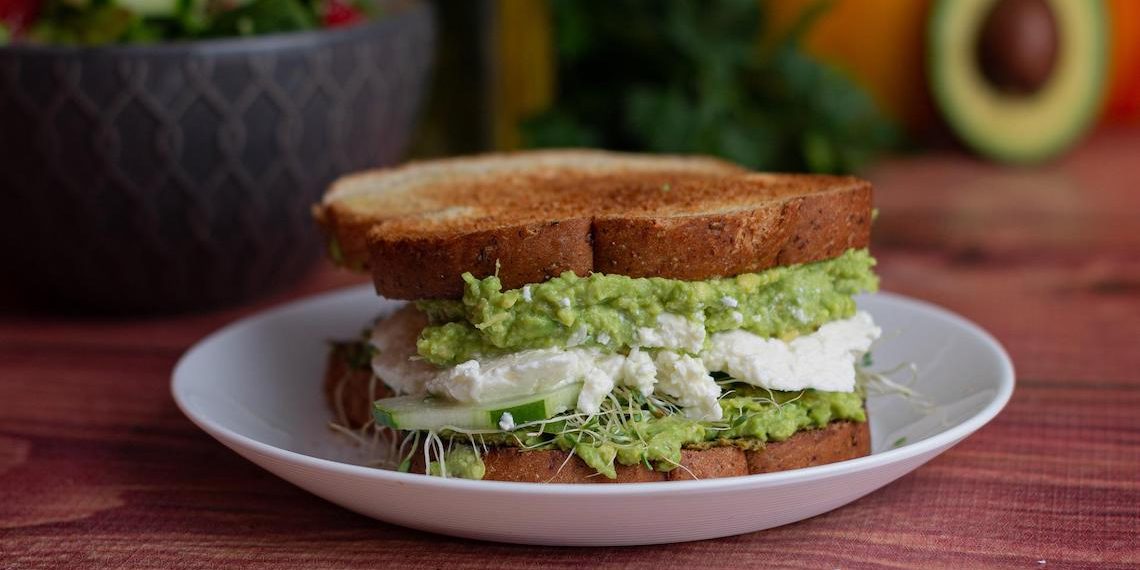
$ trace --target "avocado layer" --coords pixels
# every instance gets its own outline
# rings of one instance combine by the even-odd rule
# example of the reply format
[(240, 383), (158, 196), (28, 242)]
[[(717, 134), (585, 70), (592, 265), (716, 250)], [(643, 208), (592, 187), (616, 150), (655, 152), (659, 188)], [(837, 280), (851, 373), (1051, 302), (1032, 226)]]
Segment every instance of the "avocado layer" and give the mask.
[[(1107, 26), (1102, 2), (1088, 1), (1041, 0), (1055, 27), (1055, 50), (1036, 49), (1037, 53), (1051, 52), (1053, 60), (1045, 67), (1024, 61), (1029, 68), (1048, 68), (1048, 75), (1039, 86), (1027, 81), (1002, 83), (990, 69), (996, 58), (1014, 57), (1010, 54), (983, 49), (989, 37), (1023, 33), (1016, 28), (1035, 16), (1030, 11), (1041, 9), (1023, 1), (1010, 15), (1010, 0), (938, 0), (932, 10), (928, 30), (928, 78), (933, 96), (951, 128), (972, 149), (989, 157), (1011, 162), (1033, 162), (1053, 156), (1071, 145), (1094, 121), (1105, 88), (1107, 61)], [(994, 30), (994, 17), (1010, 22), (1008, 29)], [(1035, 90), (1011, 89), (1011, 85), (1032, 85)], [(1010, 40), (1008, 49), (1014, 49), (1016, 41)]]
[[(679, 466), (682, 448), (704, 448), (733, 445), (751, 449), (762, 448), (765, 442), (785, 440), (801, 430), (825, 427), (831, 421), (866, 421), (863, 396), (857, 393), (821, 392), (810, 390), (799, 392), (766, 391), (743, 385), (733, 385), (733, 392), (720, 400), (725, 419), (716, 423), (690, 420), (678, 413), (659, 417), (647, 412), (638, 417), (604, 429), (591, 423), (590, 429), (566, 433), (527, 434), (527, 430), (479, 436), (481, 444), (523, 446), (529, 449), (558, 449), (572, 452), (601, 474), (612, 479), (617, 477), (615, 464), (648, 466), (661, 471), (669, 471)], [(483, 463), (470, 447), (456, 443), (445, 457), (449, 477), (481, 479), (485, 471)], [(431, 474), (438, 474), (439, 466), (433, 461)], [(466, 435), (457, 437), (456, 442), (470, 441)], [(604, 434), (600, 440), (592, 434)]]
[(774, 268), (762, 272), (702, 281), (687, 281), (659, 278), (634, 278), (596, 273), (584, 278), (571, 273), (520, 289), (504, 291), (498, 278), (493, 276), (480, 280), (465, 274), (466, 288), (462, 301), (421, 301), (416, 304), (435, 324), (424, 329), (416, 346), (420, 355), (433, 364), (446, 367), (477, 357), (529, 349), (566, 346), (570, 344), (616, 350), (633, 345), (639, 328), (657, 326), (657, 317), (665, 312), (703, 323), (707, 333), (741, 329), (766, 337), (790, 337), (812, 332), (824, 323), (851, 316), (856, 310), (853, 294), (877, 289), (877, 279), (871, 270), (875, 262), (866, 250), (850, 250), (839, 257), (815, 263)]

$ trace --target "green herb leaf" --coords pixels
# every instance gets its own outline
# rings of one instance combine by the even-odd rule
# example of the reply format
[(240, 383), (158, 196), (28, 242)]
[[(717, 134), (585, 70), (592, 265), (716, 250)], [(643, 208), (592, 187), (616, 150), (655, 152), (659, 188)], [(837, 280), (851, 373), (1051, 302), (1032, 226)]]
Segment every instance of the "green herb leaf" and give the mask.
[(762, 5), (754, 0), (730, 0), (699, 4), (683, 0), (667, 0), (650, 4), (633, 0), (616, 0), (600, 5), (561, 0), (553, 1), (558, 62), (559, 91), (553, 108), (522, 123), (523, 141), (528, 147), (593, 146), (621, 150), (714, 154), (756, 169), (846, 172), (857, 169), (879, 153), (900, 144), (900, 132), (876, 107), (868, 95), (840, 72), (800, 52), (798, 41), (829, 4), (820, 3), (807, 10), (787, 34), (770, 42), (757, 41), (763, 27)]
[(253, 35), (314, 29), (317, 25), (314, 13), (299, 0), (254, 0), (243, 6), (221, 13), (203, 33), (208, 36)]
[[(62, 44), (95, 45), (113, 43), (134, 43), (240, 35), (249, 35), (307, 30), (318, 27), (324, 0), (243, 0), (231, 3), (208, 0), (46, 0), (36, 23), (27, 35), (32, 42)], [(353, 0), (353, 4), (367, 17), (378, 13), (370, 0)]]

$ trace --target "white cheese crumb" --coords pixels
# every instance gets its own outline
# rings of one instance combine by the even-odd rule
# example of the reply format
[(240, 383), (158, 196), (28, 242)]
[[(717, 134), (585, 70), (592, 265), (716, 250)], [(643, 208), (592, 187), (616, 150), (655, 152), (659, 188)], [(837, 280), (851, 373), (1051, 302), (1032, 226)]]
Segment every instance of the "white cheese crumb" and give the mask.
[(588, 334), (584, 325), (579, 325), (571, 334), (567, 339), (566, 344), (567, 347), (574, 347), (582, 344), (588, 340)]
[(684, 410), (686, 417), (696, 420), (715, 421), (722, 419), (723, 413), (718, 400), (721, 390), (700, 359), (667, 351), (662, 351), (657, 354), (655, 361), (658, 371), (656, 389), (675, 398)]
[(522, 297), (525, 302), (532, 302), (533, 298), (532, 290), (530, 285), (525, 285), (522, 289)]
[(619, 375), (619, 379), (622, 385), (634, 387), (647, 397), (653, 393), (656, 382), (657, 369), (649, 353), (634, 347), (629, 352), (622, 365)]
[[(646, 395), (661, 393), (675, 398), (687, 417), (712, 420), (722, 418), (719, 402), (720, 390), (708, 370), (724, 371), (743, 382), (776, 390), (814, 389), (847, 392), (854, 390), (854, 362), (882, 332), (867, 313), (860, 312), (851, 318), (826, 324), (817, 331), (788, 342), (775, 338), (765, 338), (740, 329), (711, 335), (708, 349), (687, 354), (666, 348), (650, 352), (633, 346), (627, 355), (607, 353), (594, 347), (532, 349), (492, 358), (474, 359), (443, 370), (428, 371), (409, 393), (430, 393), (463, 403), (489, 402), (522, 395), (544, 393), (575, 382), (583, 382), (576, 409), (589, 414), (598, 413), (600, 406), (617, 384), (634, 388)], [(704, 341), (703, 323), (671, 314), (658, 329), (676, 328), (672, 340), (683, 339), (690, 325), (699, 326)], [(414, 354), (415, 334), (401, 340), (407, 344), (406, 354)], [(501, 417), (502, 425), (513, 425), (513, 418)], [(573, 334), (584, 337), (586, 328), (580, 326)], [(389, 342), (387, 354), (397, 354)], [(681, 321), (669, 326), (670, 317)]]
[(738, 324), (743, 323), (744, 319), (743, 314), (739, 311), (733, 311), (731, 314), (732, 319)]
[(564, 308), (570, 308), (571, 304), (570, 298), (564, 297), (559, 301), (559, 305)]
[(716, 334), (710, 338), (710, 349), (700, 355), (708, 369), (723, 371), (740, 381), (768, 389), (787, 391), (812, 388), (825, 391), (852, 392), (855, 387), (855, 359), (867, 351), (881, 333), (881, 329), (874, 324), (869, 314), (861, 311), (851, 318), (827, 323), (814, 333), (799, 337), (789, 342), (774, 338), (764, 338), (741, 329)]
[(501, 416), (499, 420), (498, 424), (501, 430), (506, 431), (513, 431), (516, 426), (513, 416), (510, 412), (504, 412)]
[(607, 345), (610, 343), (611, 339), (610, 335), (604, 331), (599, 333), (596, 337), (597, 342), (600, 344)]
[(793, 306), (791, 310), (792, 315), (798, 322), (803, 323), (808, 323), (810, 320), (810, 318), (802, 307), (798, 306)]
[(472, 403), (493, 401), (526, 394), (537, 394), (558, 388), (581, 377), (585, 360), (592, 360), (580, 349), (565, 350), (557, 348), (528, 350), (481, 360), (472, 359), (441, 371), (426, 386), (426, 391), (455, 401)]
[(582, 375), (583, 385), (577, 401), (577, 409), (588, 414), (595, 414), (599, 412), (601, 404), (614, 389), (616, 377), (624, 359), (621, 355), (602, 355), (595, 349), (579, 350), (590, 355), (594, 358), (584, 358)]
[(682, 316), (670, 313), (658, 314), (656, 327), (642, 327), (637, 330), (635, 344), (644, 347), (678, 349), (693, 353), (699, 352), (703, 347), (706, 335), (706, 330), (703, 322), (695, 319), (687, 319)]
[(725, 296), (721, 298), (721, 303), (725, 306), (731, 308), (735, 308), (739, 306), (738, 300), (730, 296)]

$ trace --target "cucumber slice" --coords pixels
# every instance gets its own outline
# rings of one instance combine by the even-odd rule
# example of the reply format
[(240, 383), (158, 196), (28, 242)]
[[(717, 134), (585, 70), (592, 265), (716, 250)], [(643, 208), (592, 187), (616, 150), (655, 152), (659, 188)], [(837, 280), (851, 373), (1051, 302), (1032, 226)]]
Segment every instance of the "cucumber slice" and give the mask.
[(575, 407), (582, 384), (574, 383), (543, 394), (523, 396), (494, 402), (473, 404), (453, 402), (435, 397), (409, 396), (382, 399), (374, 402), (373, 413), (376, 423), (401, 430), (437, 430), (443, 428), (454, 428), (476, 430), (500, 430), (499, 423), (505, 413), (510, 413), (515, 425), (549, 418)]

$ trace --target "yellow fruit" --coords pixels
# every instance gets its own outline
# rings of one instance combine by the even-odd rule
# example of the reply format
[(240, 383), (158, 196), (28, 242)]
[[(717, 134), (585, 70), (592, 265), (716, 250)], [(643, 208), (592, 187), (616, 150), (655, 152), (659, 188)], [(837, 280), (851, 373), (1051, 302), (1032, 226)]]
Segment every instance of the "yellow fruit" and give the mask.
[(498, 65), (497, 72), (491, 81), (494, 146), (499, 149), (517, 149), (520, 145), (521, 139), (518, 127), (519, 122), (526, 117), (549, 107), (553, 97), (554, 75), (554, 56), (552, 44), (552, 18), (548, 2), (509, 0), (496, 0), (497, 20), (491, 39)]
[[(803, 40), (802, 46), (806, 52), (843, 70), (868, 91), (879, 106), (890, 116), (905, 125), (912, 134), (923, 132), (934, 123), (934, 113), (924, 75), (924, 56), (925, 34), (929, 4), (928, 0), (836, 0), (816, 21)], [(803, 11), (817, 4), (819, 0), (773, 0), (764, 4), (769, 21), (769, 33), (783, 33), (794, 23)]]

